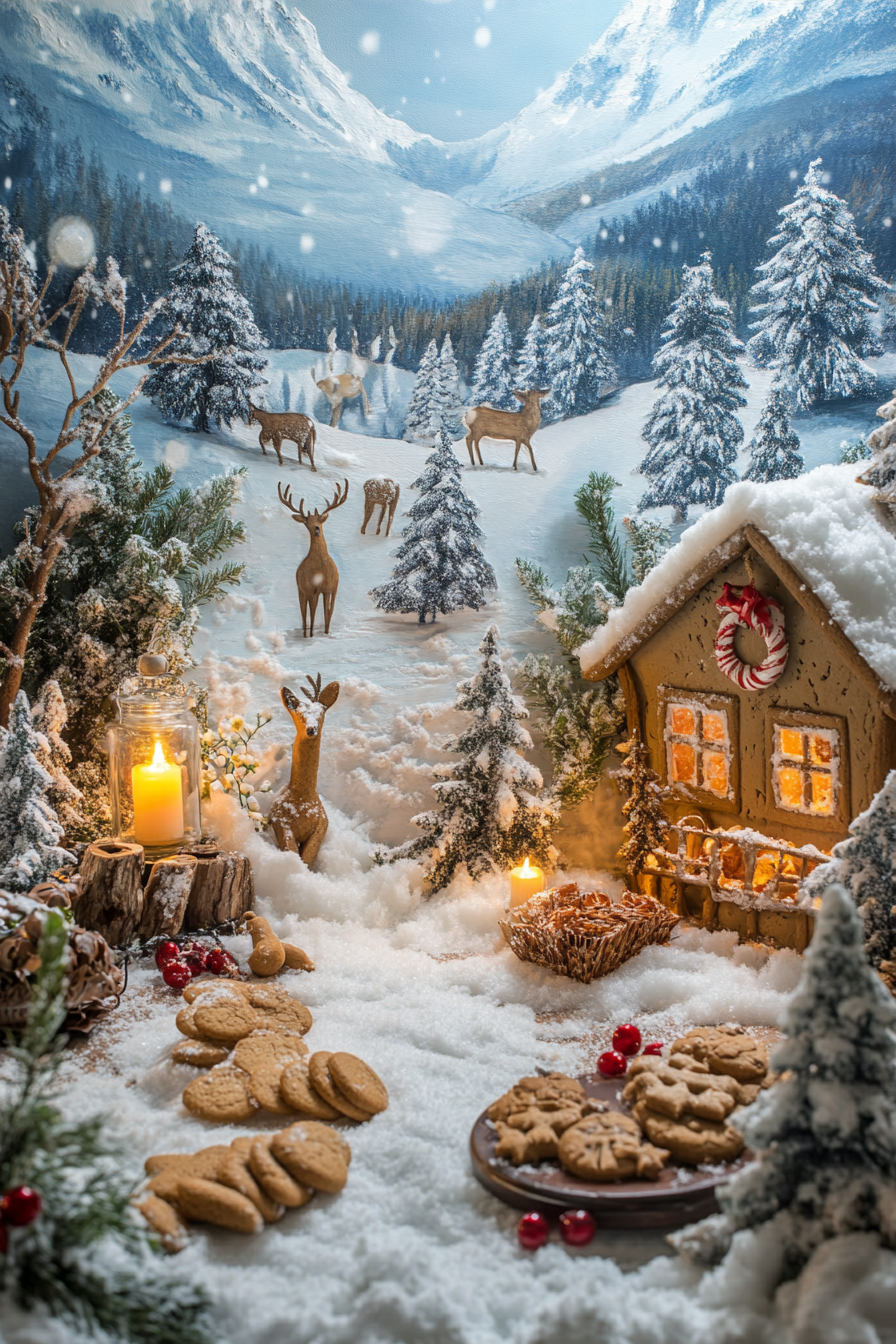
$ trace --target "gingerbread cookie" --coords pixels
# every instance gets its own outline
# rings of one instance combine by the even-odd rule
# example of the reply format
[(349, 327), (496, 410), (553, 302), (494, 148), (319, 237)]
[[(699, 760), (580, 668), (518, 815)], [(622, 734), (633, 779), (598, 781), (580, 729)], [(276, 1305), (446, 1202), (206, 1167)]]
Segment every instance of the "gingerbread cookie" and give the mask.
[(249, 1158), (249, 1166), (252, 1174), (260, 1187), (270, 1199), (289, 1208), (299, 1208), (310, 1201), (314, 1193), (313, 1189), (296, 1181), (272, 1155), (270, 1151), (270, 1140), (265, 1137), (253, 1140)]
[(152, 1176), (167, 1170), (174, 1170), (184, 1174), (190, 1174), (212, 1180), (216, 1178), (218, 1161), (229, 1153), (229, 1146), (218, 1144), (206, 1147), (194, 1153), (160, 1154), (150, 1156), (145, 1159), (144, 1169), (148, 1175)]
[(653, 1110), (677, 1120), (684, 1115), (722, 1122), (735, 1107), (737, 1083), (732, 1079), (724, 1079), (728, 1087), (716, 1086), (714, 1075), (672, 1068), (656, 1057), (644, 1057), (644, 1064), (640, 1059), (633, 1062), (623, 1093), (623, 1099), (630, 1103), (642, 1100)]
[(249, 1091), (259, 1107), (272, 1113), (285, 1115), (290, 1113), (292, 1109), (281, 1095), (280, 1082), (285, 1066), (284, 1060), (270, 1059), (258, 1062), (249, 1076)]
[(301, 1036), (297, 1033), (283, 1033), (260, 1028), (237, 1042), (234, 1048), (232, 1063), (250, 1074), (261, 1063), (280, 1061), (284, 1067), (308, 1054), (308, 1048)]
[(578, 1081), (561, 1074), (551, 1074), (544, 1077), (523, 1078), (489, 1108), (488, 1114), (498, 1132), (497, 1156), (506, 1158), (516, 1165), (557, 1157), (560, 1136), (571, 1126), (581, 1120), (589, 1108), (588, 1096)]
[(343, 1052), (337, 1052), (330, 1055), (328, 1062), (329, 1075), (333, 1084), (347, 1100), (363, 1111), (374, 1114), (384, 1112), (388, 1106), (388, 1091), (374, 1070), (356, 1056)]
[(183, 1043), (175, 1047), (172, 1053), (172, 1062), (180, 1064), (185, 1064), (201, 1068), (209, 1068), (224, 1061), (229, 1053), (227, 1047), (207, 1040), (194, 1039)]
[(185, 1247), (188, 1237), (187, 1230), (174, 1206), (154, 1193), (146, 1190), (136, 1202), (136, 1206), (149, 1226), (159, 1237), (162, 1248), (169, 1254), (177, 1253)]
[(230, 1148), (240, 1154), (240, 1156), (247, 1160), (253, 1143), (255, 1140), (255, 1136), (239, 1136), (230, 1143)]
[(262, 1025), (262, 1021), (244, 994), (220, 987), (200, 996), (189, 1009), (193, 1015), (192, 1020), (199, 1034), (214, 1041), (234, 1044)]
[(337, 1130), (331, 1125), (312, 1120), (302, 1120), (295, 1123), (281, 1133), (300, 1139), (311, 1139), (330, 1145), (341, 1157), (347, 1166), (350, 1165), (352, 1157), (350, 1145), (344, 1134)]
[(346, 1097), (334, 1083), (329, 1072), (330, 1052), (320, 1051), (311, 1055), (308, 1062), (310, 1080), (316, 1092), (323, 1098), (325, 1102), (342, 1114), (361, 1122), (371, 1119), (371, 1113), (359, 1107)]
[(247, 1160), (235, 1150), (219, 1164), (217, 1179), (219, 1183), (236, 1191), (252, 1201), (266, 1223), (273, 1223), (282, 1218), (285, 1212), (285, 1207), (282, 1202), (274, 1201), (258, 1185), (249, 1167)]
[(178, 1012), (175, 1019), (175, 1026), (180, 1033), (194, 1040), (201, 1038), (202, 1034), (194, 1022), (195, 1004), (187, 1003)]
[(260, 1026), (275, 1032), (304, 1035), (309, 1031), (313, 1023), (313, 1019), (309, 1010), (297, 1000), (289, 999), (270, 1008), (256, 1007)]
[(272, 1155), (300, 1183), (327, 1193), (337, 1193), (345, 1186), (348, 1174), (348, 1165), (335, 1147), (318, 1139), (299, 1137), (296, 1131), (300, 1126), (273, 1136), (270, 1150)]
[(260, 1231), (264, 1225), (262, 1217), (255, 1205), (244, 1195), (219, 1183), (194, 1177), (182, 1177), (179, 1184), (177, 1202), (180, 1212), (190, 1221), (208, 1222), (214, 1225), (245, 1233), (255, 1233)]
[(234, 980), (222, 981), (220, 977), (208, 975), (200, 978), (191, 980), (183, 989), (182, 996), (187, 1003), (193, 1003), (202, 994), (214, 988), (221, 988), (223, 983), (227, 988), (240, 992), (246, 989), (245, 982)]
[(220, 1123), (235, 1122), (251, 1118), (257, 1112), (257, 1103), (249, 1091), (249, 1076), (242, 1070), (224, 1063), (191, 1082), (183, 1092), (183, 1101), (188, 1110), (201, 1119)]
[(332, 1120), (341, 1118), (341, 1113), (334, 1107), (330, 1105), (317, 1093), (310, 1080), (308, 1059), (302, 1059), (287, 1067), (281, 1076), (279, 1085), (281, 1096), (292, 1109), (321, 1120)]
[(657, 1180), (669, 1155), (667, 1151), (644, 1141), (639, 1124), (632, 1116), (609, 1110), (602, 1113), (589, 1115), (566, 1130), (558, 1144), (558, 1155), (561, 1165), (572, 1174), (589, 1181), (610, 1182), (638, 1178)]
[(689, 1055), (706, 1064), (711, 1073), (730, 1076), (744, 1083), (761, 1083), (767, 1074), (769, 1065), (768, 1052), (764, 1044), (750, 1036), (737, 1026), (705, 1027), (693, 1029), (674, 1042), (671, 1048), (672, 1055), (680, 1054)]
[(684, 1116), (678, 1120), (651, 1110), (642, 1100), (633, 1106), (633, 1113), (650, 1141), (667, 1150), (679, 1161), (690, 1164), (730, 1162), (740, 1154), (744, 1146), (743, 1136), (729, 1124), (721, 1122)]

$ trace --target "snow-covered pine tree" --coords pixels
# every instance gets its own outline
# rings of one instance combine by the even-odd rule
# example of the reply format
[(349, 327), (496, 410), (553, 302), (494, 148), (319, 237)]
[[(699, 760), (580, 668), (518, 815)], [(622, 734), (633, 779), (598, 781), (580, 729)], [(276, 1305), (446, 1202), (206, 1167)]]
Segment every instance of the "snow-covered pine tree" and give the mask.
[(408, 407), (403, 436), (404, 440), (430, 446), (434, 443), (437, 431), (433, 429), (434, 418), (437, 423), (441, 412), (441, 402), (439, 380), (439, 355), (437, 343), (433, 338), (426, 348), (420, 364)]
[(281, 408), (283, 412), (289, 412), (290, 408), (291, 392), (288, 372), (284, 371), (281, 383)]
[(54, 869), (74, 862), (74, 856), (59, 846), (64, 831), (46, 795), (54, 784), (53, 776), (40, 764), (42, 745), (33, 725), (28, 700), (23, 690), (18, 692), (12, 708), (8, 730), (0, 729), (0, 889), (12, 892), (27, 892), (36, 884), (47, 879)]
[(552, 865), (557, 855), (549, 837), (558, 817), (557, 807), (543, 789), (542, 775), (523, 755), (532, 747), (531, 737), (519, 722), (529, 716), (522, 699), (514, 694), (498, 653), (498, 629), (490, 625), (480, 646), (482, 661), (477, 676), (460, 684), (456, 708), (472, 717), (469, 726), (457, 737), (446, 742), (445, 749), (463, 756), (459, 763), (435, 768), (439, 782), (432, 785), (440, 803), (435, 809), (412, 818), (424, 833), (414, 847), (416, 853), (429, 851), (428, 878), (434, 891), (444, 888), (462, 863), (473, 878), (509, 869), (527, 856), (539, 864)]
[(662, 804), (663, 791), (656, 773), (649, 765), (649, 752), (635, 729), (626, 745), (627, 754), (617, 776), (627, 787), (629, 796), (623, 807), (623, 813), (627, 819), (623, 831), (625, 838), (618, 852), (618, 858), (624, 861), (630, 876), (635, 877), (646, 855), (664, 844), (670, 824)]
[(548, 389), (551, 385), (548, 359), (549, 351), (548, 335), (542, 323), (540, 315), (536, 313), (531, 322), (522, 345), (518, 353), (518, 362), (517, 385), (520, 390)]
[(791, 479), (800, 475), (805, 469), (805, 464), (800, 452), (800, 442), (790, 423), (787, 398), (781, 388), (774, 386), (771, 390), (760, 417), (755, 433), (748, 446), (750, 460), (742, 479), (763, 482)]
[(841, 885), (828, 886), (816, 916), (813, 938), (805, 954), (801, 980), (786, 1009), (783, 1025), (786, 1040), (772, 1053), (771, 1066), (783, 1076), (748, 1109), (732, 1117), (757, 1157), (720, 1187), (717, 1196), (723, 1212), (678, 1233), (674, 1241), (682, 1253), (706, 1264), (724, 1256), (736, 1231), (765, 1225), (762, 1259), (769, 1287), (797, 1275), (818, 1245), (830, 1237), (859, 1232), (875, 1233), (886, 1246), (896, 1246), (896, 1049), (896, 1006), (867, 961), (862, 945), (862, 927), (852, 899)]
[(748, 351), (757, 363), (778, 367), (784, 386), (801, 409), (825, 400), (863, 395), (873, 390), (876, 375), (862, 359), (882, 352), (869, 320), (879, 310), (875, 299), (890, 290), (875, 272), (873, 257), (863, 247), (846, 203), (822, 185), (821, 158), (813, 161), (792, 202), (780, 209), (781, 226), (767, 245), (777, 249), (772, 259), (756, 268), (760, 278), (753, 288), (756, 335), (748, 342)]
[(412, 485), (421, 494), (408, 512), (410, 522), (404, 527), (391, 579), (369, 593), (378, 607), (387, 612), (418, 612), (419, 622), (424, 623), (428, 612), (445, 614), (468, 607), (477, 610), (487, 602), (487, 592), (497, 587), (494, 571), (484, 557), (478, 543), (483, 534), (475, 521), (480, 510), (463, 489), (460, 466), (447, 433), (440, 431), (437, 449), (427, 458), (424, 471)]
[(474, 367), (472, 383), (469, 398), (469, 406), (487, 404), (496, 409), (517, 410), (519, 405), (513, 394), (517, 384), (514, 366), (514, 352), (510, 330), (502, 308), (492, 320)]
[(458, 367), (454, 353), (450, 333), (446, 333), (443, 340), (439, 358), (438, 376), (440, 428), (444, 428), (453, 440), (462, 433), (462, 416), (464, 408), (461, 393)]
[(67, 724), (68, 712), (58, 681), (50, 678), (44, 684), (32, 708), (32, 721), (40, 746), (38, 760), (52, 778), (53, 782), (47, 793), (47, 798), (67, 836), (77, 834), (84, 825), (85, 819), (78, 807), (84, 796), (82, 791), (74, 785), (67, 774), (72, 761), (72, 753), (62, 734)]
[(671, 532), (669, 528), (655, 520), (642, 517), (626, 518), (622, 520), (627, 532), (631, 553), (631, 571), (634, 584), (640, 585), (649, 573), (660, 561), (671, 545)]
[(727, 487), (737, 479), (732, 467), (743, 439), (743, 429), (735, 411), (747, 404), (741, 392), (747, 385), (736, 360), (744, 348), (733, 332), (730, 305), (714, 293), (711, 255), (705, 252), (696, 266), (684, 266), (681, 292), (672, 306), (662, 335), (663, 345), (652, 360), (661, 391), (642, 432), (650, 448), (637, 469), (652, 482), (639, 504), (639, 509), (673, 505), (677, 521), (685, 521), (690, 504), (719, 505)]
[(191, 422), (195, 429), (205, 432), (236, 419), (248, 419), (250, 391), (266, 382), (261, 375), (268, 363), (258, 352), (267, 345), (256, 325), (249, 304), (234, 284), (232, 259), (206, 225), (198, 223), (192, 243), (183, 260), (173, 271), (173, 284), (167, 307), (171, 330), (177, 327), (186, 334), (177, 338), (167, 350), (174, 354), (216, 354), (216, 358), (201, 364), (163, 364), (154, 369), (145, 383), (144, 393), (154, 401), (165, 418)]
[(585, 257), (583, 249), (578, 247), (547, 316), (548, 358), (548, 381), (541, 385), (552, 387), (551, 397), (545, 403), (547, 414), (553, 419), (584, 414), (596, 408), (601, 396), (616, 379), (616, 373), (607, 349), (599, 300), (594, 284), (595, 268)]
[(875, 488), (878, 500), (896, 511), (896, 388), (892, 399), (877, 409), (877, 417), (887, 422), (868, 435), (867, 443), (872, 459), (868, 467), (858, 480)]

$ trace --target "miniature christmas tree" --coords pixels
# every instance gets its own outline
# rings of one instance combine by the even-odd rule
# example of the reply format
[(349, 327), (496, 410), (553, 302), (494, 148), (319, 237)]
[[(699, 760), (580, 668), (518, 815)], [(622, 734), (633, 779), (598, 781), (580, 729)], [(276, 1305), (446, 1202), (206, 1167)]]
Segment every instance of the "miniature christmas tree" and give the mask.
[(616, 374), (607, 350), (599, 299), (594, 285), (595, 267), (586, 260), (582, 247), (578, 247), (548, 313), (548, 382), (542, 385), (553, 389), (547, 408), (553, 419), (584, 414), (596, 408), (603, 393), (615, 382)]
[(441, 403), (439, 383), (439, 356), (436, 340), (431, 340), (426, 348), (418, 370), (408, 409), (403, 436), (406, 441), (432, 445), (437, 431), (433, 429), (433, 420), (438, 421), (441, 410)]
[(64, 830), (46, 796), (54, 783), (53, 778), (40, 763), (42, 744), (33, 726), (27, 696), (20, 690), (13, 704), (8, 731), (0, 728), (0, 888), (12, 892), (27, 892), (34, 885), (47, 879), (54, 869), (74, 862), (73, 856), (58, 845)]
[(267, 345), (255, 323), (249, 304), (233, 283), (233, 261), (206, 225), (199, 223), (185, 259), (173, 272), (174, 283), (166, 308), (171, 320), (171, 330), (178, 328), (182, 333), (170, 345), (169, 352), (190, 355), (214, 354), (214, 358), (200, 364), (160, 365), (147, 378), (144, 390), (166, 418), (191, 422), (196, 430), (209, 432), (213, 426), (230, 425), (233, 419), (248, 420), (250, 391), (266, 382), (261, 375), (268, 361), (257, 352)]
[(777, 249), (772, 259), (756, 268), (760, 278), (751, 292), (759, 301), (753, 310), (757, 317), (748, 350), (757, 362), (779, 368), (784, 386), (801, 409), (823, 400), (866, 395), (874, 389), (875, 375), (862, 358), (882, 353), (870, 324), (871, 315), (879, 310), (875, 298), (889, 289), (875, 272), (873, 257), (863, 247), (846, 203), (822, 186), (821, 159), (814, 159), (794, 200), (779, 211), (782, 226), (767, 244)]
[(744, 348), (733, 332), (730, 306), (714, 293), (710, 253), (704, 253), (698, 265), (683, 268), (683, 289), (671, 309), (662, 337), (664, 344), (652, 361), (661, 391), (642, 432), (651, 448), (637, 469), (652, 482), (639, 504), (640, 509), (672, 505), (678, 521), (685, 521), (690, 504), (718, 505), (728, 485), (737, 479), (732, 467), (744, 436), (736, 411), (747, 403), (740, 390), (747, 386), (736, 360)]
[(892, 400), (878, 408), (876, 415), (887, 423), (869, 433), (867, 443), (872, 459), (870, 465), (858, 480), (876, 488), (876, 499), (896, 510), (896, 388)]
[(281, 410), (286, 413), (290, 411), (290, 402), (291, 396), (289, 375), (284, 370), (281, 383)]
[(773, 387), (765, 404), (753, 438), (748, 446), (750, 461), (742, 479), (763, 482), (796, 478), (805, 470), (805, 464), (799, 450), (800, 446), (799, 439), (791, 428), (786, 397), (780, 387)]
[(855, 818), (849, 826), (850, 837), (834, 846), (831, 860), (817, 868), (806, 881), (804, 888), (809, 894), (820, 895), (830, 883), (839, 882), (849, 891), (855, 902), (864, 925), (866, 953), (874, 967), (896, 972), (896, 918), (893, 911), (896, 904), (896, 771), (892, 771), (866, 811)]
[(50, 678), (44, 685), (32, 708), (32, 720), (40, 745), (38, 757), (40, 763), (51, 777), (53, 782), (47, 792), (47, 800), (55, 812), (66, 834), (76, 835), (84, 825), (85, 820), (78, 806), (83, 798), (82, 791), (73, 784), (67, 773), (72, 761), (72, 753), (62, 734), (68, 721), (68, 712), (58, 681)]
[(473, 878), (511, 868), (526, 856), (539, 863), (551, 864), (557, 854), (550, 842), (550, 832), (557, 819), (557, 808), (544, 793), (541, 773), (522, 755), (533, 746), (530, 736), (519, 721), (529, 716), (522, 699), (514, 695), (498, 654), (498, 630), (491, 625), (480, 646), (482, 665), (475, 678), (460, 684), (456, 708), (473, 716), (469, 728), (445, 744), (445, 749), (463, 755), (459, 764), (437, 768), (441, 781), (433, 785), (439, 800), (438, 808), (412, 818), (424, 834), (412, 847), (417, 854), (429, 850), (428, 877), (434, 891), (444, 888), (462, 863)]
[(517, 382), (514, 370), (514, 354), (511, 334), (502, 308), (492, 320), (474, 367), (472, 385), (469, 398), (470, 406), (486, 404), (496, 409), (518, 410), (518, 403), (513, 395)]
[(627, 784), (629, 796), (623, 807), (623, 813), (627, 819), (623, 832), (626, 837), (618, 852), (618, 857), (624, 861), (631, 877), (636, 878), (645, 857), (655, 850), (663, 847), (669, 828), (669, 820), (662, 806), (663, 790), (659, 783), (657, 773), (649, 766), (649, 754), (638, 733), (635, 729), (626, 745), (627, 755), (617, 776)]
[(671, 545), (671, 530), (655, 520), (641, 517), (622, 519), (627, 532), (631, 553), (631, 571), (634, 584), (640, 585), (649, 573), (660, 561)]
[(518, 354), (518, 362), (517, 385), (520, 390), (533, 390), (551, 387), (549, 367), (549, 344), (548, 335), (542, 323), (540, 315), (536, 314), (533, 318)]
[(896, 1006), (868, 963), (862, 946), (862, 927), (852, 899), (843, 887), (834, 883), (824, 894), (799, 984), (786, 1009), (783, 1028), (787, 1039), (772, 1054), (771, 1067), (784, 1075), (748, 1109), (732, 1118), (758, 1157), (718, 1190), (723, 1213), (682, 1231), (675, 1240), (682, 1252), (704, 1262), (722, 1258), (736, 1230), (770, 1224), (764, 1240), (763, 1259), (779, 1281), (796, 1276), (817, 1246), (829, 1236), (871, 1231), (887, 1246), (896, 1245), (896, 1081)]
[(424, 472), (412, 485), (421, 495), (408, 512), (410, 522), (404, 527), (391, 580), (369, 593), (378, 607), (388, 612), (418, 612), (419, 622), (424, 623), (428, 612), (445, 614), (468, 607), (477, 610), (487, 602), (486, 592), (497, 587), (494, 571), (482, 554), (478, 541), (483, 535), (475, 520), (479, 510), (462, 487), (460, 466), (447, 434), (442, 430), (435, 452), (427, 459)]
[(442, 343), (438, 368), (439, 406), (439, 428), (444, 428), (452, 439), (461, 433), (462, 427), (463, 401), (460, 388), (459, 373), (450, 333), (446, 333)]

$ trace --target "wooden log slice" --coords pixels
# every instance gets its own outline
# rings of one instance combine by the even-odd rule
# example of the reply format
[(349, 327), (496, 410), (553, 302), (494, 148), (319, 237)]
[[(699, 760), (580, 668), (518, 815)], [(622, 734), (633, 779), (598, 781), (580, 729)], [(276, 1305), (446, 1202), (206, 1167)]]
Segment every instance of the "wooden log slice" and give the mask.
[(112, 946), (123, 946), (132, 940), (140, 924), (143, 911), (142, 877), (144, 864), (144, 851), (141, 845), (116, 839), (103, 839), (90, 844), (85, 851), (79, 874), (83, 881), (83, 890), (74, 903), (75, 916), (82, 926), (100, 933)]
[(210, 845), (195, 845), (184, 850), (196, 859), (196, 867), (183, 922), (183, 929), (195, 931), (241, 918), (254, 904), (254, 882), (249, 860), (241, 853), (222, 851)]
[(179, 933), (182, 928), (198, 861), (192, 853), (182, 853), (158, 860), (153, 865), (144, 891), (143, 911), (138, 933), (139, 938), (146, 940), (159, 936), (170, 936)]

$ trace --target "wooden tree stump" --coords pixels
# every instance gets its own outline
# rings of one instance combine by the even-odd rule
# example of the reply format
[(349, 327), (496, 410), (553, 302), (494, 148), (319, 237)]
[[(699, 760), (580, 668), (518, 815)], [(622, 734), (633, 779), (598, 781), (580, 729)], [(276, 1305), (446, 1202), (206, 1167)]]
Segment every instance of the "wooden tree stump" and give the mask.
[(159, 860), (153, 864), (143, 895), (143, 912), (137, 935), (144, 940), (160, 936), (170, 936), (178, 934), (182, 927), (197, 867), (197, 859), (192, 853), (182, 853)]
[(123, 946), (132, 940), (140, 924), (143, 911), (142, 875), (144, 864), (144, 849), (138, 844), (111, 839), (90, 843), (83, 857), (79, 873), (84, 888), (74, 905), (77, 920), (83, 927), (99, 932), (112, 946)]
[(196, 867), (183, 924), (184, 929), (195, 931), (241, 918), (254, 904), (254, 885), (250, 861), (239, 852), (223, 852), (213, 845), (192, 845), (182, 851), (196, 857)]

